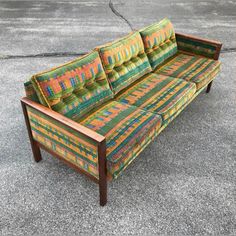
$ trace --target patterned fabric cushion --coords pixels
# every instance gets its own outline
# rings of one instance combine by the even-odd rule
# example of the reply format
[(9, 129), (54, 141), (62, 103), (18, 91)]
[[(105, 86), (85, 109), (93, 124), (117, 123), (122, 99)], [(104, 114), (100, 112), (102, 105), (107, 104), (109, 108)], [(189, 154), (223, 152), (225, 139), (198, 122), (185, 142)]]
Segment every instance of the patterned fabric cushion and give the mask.
[(177, 47), (174, 29), (170, 21), (166, 18), (164, 19), (158, 23), (153, 24), (141, 30), (140, 31), (144, 44), (145, 51), (148, 57), (150, 63), (152, 67), (152, 69), (154, 69), (160, 64), (168, 58), (173, 55), (177, 52)]
[(106, 73), (109, 81), (113, 90), (115, 94), (132, 83), (133, 82), (145, 74), (151, 71), (151, 68), (147, 57), (144, 51), (143, 43), (140, 35), (138, 32), (134, 32), (125, 37), (121, 39), (106, 45), (97, 48), (100, 54), (101, 59)]
[(93, 141), (85, 136), (62, 124), (49, 117), (38, 111), (28, 106), (27, 107), (27, 111), (32, 132), (33, 138), (38, 142), (42, 144), (60, 156), (67, 161), (70, 162), (86, 171), (98, 179), (99, 178), (98, 167), (98, 161), (97, 144)]
[(194, 94), (196, 90), (196, 87), (194, 83), (190, 83), (183, 80), (156, 74), (150, 73), (152, 74), (147, 75), (140, 81), (135, 84), (129, 88), (116, 98), (117, 101), (127, 104), (133, 105), (148, 111), (154, 112), (161, 115), (164, 121), (170, 117), (182, 107)]
[(198, 90), (210, 82), (216, 75), (219, 71), (221, 62), (199, 56), (194, 56), (181, 53), (178, 53), (172, 58), (161, 66), (156, 69), (155, 73), (166, 75), (174, 77), (179, 78), (196, 83), (197, 89)]
[(82, 120), (79, 123), (93, 130), (106, 137), (107, 155), (107, 166), (109, 175), (116, 178), (119, 173), (140, 153), (157, 134), (157, 130), (161, 127), (161, 117), (150, 112), (145, 111), (140, 109), (136, 107), (114, 101), (111, 101), (104, 105), (99, 109)]
[(34, 86), (48, 107), (66, 116), (75, 120), (83, 115), (92, 109), (113, 97), (113, 94), (110, 88), (98, 54), (96, 51), (91, 53), (66, 64), (60, 66), (51, 70), (33, 76), (31, 80)]
[(26, 97), (33, 101), (37, 102), (38, 103), (40, 102), (36, 92), (33, 86), (31, 81), (28, 81), (24, 83), (24, 85)]

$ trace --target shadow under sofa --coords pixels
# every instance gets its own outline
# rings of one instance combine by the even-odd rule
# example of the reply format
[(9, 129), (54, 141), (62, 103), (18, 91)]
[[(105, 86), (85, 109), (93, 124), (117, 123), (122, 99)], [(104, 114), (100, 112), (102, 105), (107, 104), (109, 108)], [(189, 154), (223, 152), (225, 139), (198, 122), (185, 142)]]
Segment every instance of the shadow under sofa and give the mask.
[(213, 80), (220, 71), (219, 55), (222, 44), (216, 41), (208, 40), (184, 34), (175, 33), (171, 22), (166, 18), (161, 21), (138, 31), (132, 32), (128, 35), (118, 40), (96, 48), (92, 52), (67, 63), (32, 76), (31, 80), (25, 83), (26, 97), (22, 98), (21, 102), (30, 140), (34, 158), (36, 162), (42, 160), (40, 148), (44, 149), (73, 168), (86, 175), (92, 180), (99, 184), (100, 200), (100, 205), (104, 206), (107, 202), (107, 181), (117, 178), (150, 142), (203, 90), (207, 87), (207, 94), (210, 90)]

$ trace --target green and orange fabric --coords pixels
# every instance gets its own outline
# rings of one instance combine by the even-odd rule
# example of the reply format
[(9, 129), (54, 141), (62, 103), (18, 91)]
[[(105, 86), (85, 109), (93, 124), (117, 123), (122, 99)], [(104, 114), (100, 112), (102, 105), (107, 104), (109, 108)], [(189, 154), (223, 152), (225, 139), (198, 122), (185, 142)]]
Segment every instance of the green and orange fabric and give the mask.
[(137, 107), (115, 101), (111, 101), (101, 107), (78, 122), (88, 128), (89, 128), (106, 137), (107, 157), (107, 163), (108, 175), (113, 178), (116, 178), (119, 174), (154, 138), (157, 134), (157, 132), (161, 126), (162, 120), (160, 116), (147, 111), (142, 110)]
[(74, 164), (95, 177), (98, 178), (98, 151), (97, 144), (90, 139), (85, 136), (62, 124), (54, 120), (40, 112), (28, 106), (27, 107), (27, 111), (29, 119), (31, 129), (34, 140), (35, 140), (62, 157), (64, 159)]
[(33, 101), (38, 102), (36, 103), (40, 103), (39, 99), (35, 90), (31, 81), (28, 81), (24, 83), (24, 85), (26, 97)]
[(194, 82), (196, 84), (197, 90), (198, 90), (206, 85), (212, 80), (216, 77), (215, 76), (219, 73), (221, 63), (218, 61), (210, 59), (205, 57), (199, 56), (195, 56), (189, 55), (179, 52), (166, 62), (155, 69), (154, 73), (165, 75), (183, 79), (190, 82)]
[[(162, 121), (161, 117), (150, 112), (147, 112), (136, 107), (114, 101), (108, 101), (93, 112), (92, 111), (78, 121), (82, 125), (87, 127), (106, 137), (106, 148), (108, 176), (110, 179), (115, 178), (119, 175), (121, 171), (125, 169), (131, 161), (135, 159), (140, 152), (155, 138), (161, 125)], [(61, 124), (31, 107), (27, 107), (27, 111), (34, 140), (42, 144), (59, 155), (66, 160), (81, 168), (98, 179), (99, 178), (98, 169), (98, 153), (97, 144), (85, 136)]]
[(74, 120), (79, 118), (94, 108), (114, 97), (113, 94), (109, 86), (98, 52), (94, 51), (86, 55), (75, 60), (50, 70), (33, 76), (31, 80), (34, 87), (41, 102), (52, 109)]
[(164, 75), (156, 74), (151, 73), (151, 74), (145, 76), (141, 80), (137, 82), (132, 86), (131, 86), (121, 94), (116, 97), (116, 100), (125, 104), (136, 106), (144, 110), (147, 110), (158, 114), (162, 116), (163, 122), (167, 120), (177, 112), (183, 105), (189, 101), (196, 91), (196, 87), (194, 83), (187, 82), (181, 79), (170, 77)]
[(120, 91), (125, 88), (139, 78), (152, 70), (147, 57), (144, 51), (143, 43), (139, 32), (134, 32), (125, 37), (111, 43), (96, 48), (99, 52), (107, 77), (111, 85), (113, 91), (116, 95)]
[(173, 55), (177, 52), (177, 47), (175, 34), (174, 29), (169, 19), (166, 18), (161, 21), (157, 23), (155, 23), (139, 31), (142, 37), (142, 39), (144, 44), (145, 52), (146, 53), (153, 70), (160, 64)]
[[(65, 64), (47, 71), (34, 75), (29, 82), (25, 83), (25, 89), (27, 97), (34, 101), (39, 102), (53, 110), (104, 136), (106, 140), (107, 170), (109, 178), (116, 178), (158, 134), (172, 120), (189, 104), (192, 100), (216, 75), (220, 69), (220, 62), (211, 59), (216, 49), (207, 44), (188, 41), (178, 36), (178, 49), (175, 33), (171, 22), (166, 18), (160, 22), (153, 24), (137, 32), (132, 32), (128, 35), (111, 43), (98, 47), (91, 53)], [(42, 144), (65, 159), (81, 168), (95, 177), (99, 179), (98, 168), (98, 155), (97, 144), (84, 135), (80, 134), (32, 108), (27, 106), (27, 110), (32, 131), (33, 139)], [(179, 51), (179, 49), (206, 56), (192, 55)]]
[(178, 34), (176, 34), (176, 40), (178, 48), (178, 50), (189, 52), (197, 55), (201, 55), (207, 57), (213, 60), (218, 49), (216, 45), (209, 42), (202, 42), (198, 40), (196, 40), (192, 38), (188, 38)]

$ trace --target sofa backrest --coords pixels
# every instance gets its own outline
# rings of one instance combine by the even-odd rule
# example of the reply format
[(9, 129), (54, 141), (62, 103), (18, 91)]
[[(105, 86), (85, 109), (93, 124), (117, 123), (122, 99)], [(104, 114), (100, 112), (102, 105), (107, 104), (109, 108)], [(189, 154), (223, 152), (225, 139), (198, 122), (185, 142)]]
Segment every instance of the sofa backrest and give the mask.
[(166, 18), (159, 22), (160, 23), (155, 23), (141, 30), (140, 31), (144, 45), (145, 51), (148, 57), (148, 58), (153, 70), (159, 65), (167, 59), (172, 56), (177, 52), (177, 46), (174, 29), (169, 19)]
[(126, 36), (113, 42), (96, 48), (99, 52), (100, 56), (102, 62), (109, 81), (113, 90), (114, 94), (116, 94), (147, 73), (152, 71), (150, 64), (146, 55), (144, 49), (143, 43), (139, 32), (133, 32)]
[(31, 81), (28, 81), (24, 83), (24, 86), (26, 97), (35, 102), (40, 103), (38, 96), (35, 90)]
[(94, 51), (86, 55), (75, 60), (48, 71), (35, 75), (31, 79), (32, 83), (41, 103), (66, 116), (75, 120), (79, 118), (92, 109), (112, 98), (113, 98), (113, 94), (109, 86), (98, 52)]

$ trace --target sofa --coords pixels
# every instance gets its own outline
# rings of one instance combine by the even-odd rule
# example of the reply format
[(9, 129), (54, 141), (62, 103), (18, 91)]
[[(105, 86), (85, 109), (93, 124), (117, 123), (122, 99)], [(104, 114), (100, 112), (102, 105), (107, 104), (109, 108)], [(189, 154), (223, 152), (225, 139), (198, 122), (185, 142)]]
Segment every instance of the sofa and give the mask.
[(24, 84), (26, 95), (21, 101), (34, 159), (37, 163), (42, 159), (40, 149), (43, 149), (63, 161), (68, 165), (88, 177), (99, 185), (100, 206), (104, 206), (107, 202), (107, 182), (116, 179), (145, 148), (194, 98), (206, 88), (206, 92), (209, 93), (213, 80), (219, 72), (221, 64), (218, 60), (222, 44), (220, 42), (204, 39), (189, 35), (176, 33), (169, 19), (165, 19), (139, 30), (134, 31), (122, 38), (110, 43), (97, 47), (87, 54), (67, 63), (34, 75)]

